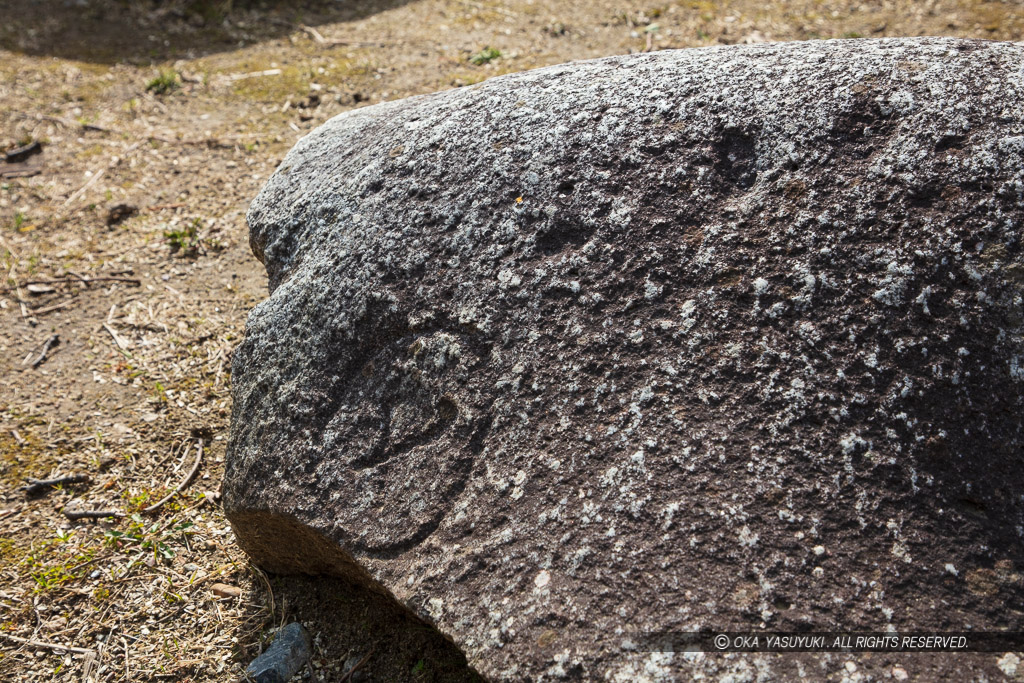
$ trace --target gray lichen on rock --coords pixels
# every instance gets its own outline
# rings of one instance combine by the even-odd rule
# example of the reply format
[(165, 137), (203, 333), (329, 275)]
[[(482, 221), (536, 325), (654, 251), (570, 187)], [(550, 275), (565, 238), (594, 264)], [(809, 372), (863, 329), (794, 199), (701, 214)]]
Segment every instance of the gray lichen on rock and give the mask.
[[(226, 510), (242, 546), (269, 570), (345, 573), (449, 634), (480, 672), (495, 679), (642, 678), (739, 670), (750, 661), (630, 651), (642, 632), (704, 629), (1023, 629), (1024, 425), (1024, 51), (1019, 45), (945, 39), (902, 39), (743, 46), (662, 52), (568, 64), (494, 79), (472, 87), (374, 106), (341, 114), (296, 144), (248, 213), (252, 246), (270, 274), (271, 296), (253, 309), (233, 367), (234, 414), (224, 489)], [(995, 661), (962, 658), (945, 671), (995, 672)], [(795, 661), (764, 657), (757, 664), (784, 678)]]

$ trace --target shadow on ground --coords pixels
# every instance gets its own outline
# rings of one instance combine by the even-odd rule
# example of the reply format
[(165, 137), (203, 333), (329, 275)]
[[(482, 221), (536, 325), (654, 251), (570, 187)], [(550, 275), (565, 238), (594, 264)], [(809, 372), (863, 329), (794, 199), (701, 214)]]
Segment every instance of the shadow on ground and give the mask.
[(361, 680), (372, 681), (459, 683), (482, 682), (482, 678), (469, 667), (462, 652), (436, 630), (411, 618), (396, 606), (387, 606), (363, 588), (353, 586), (342, 580), (327, 577), (274, 576), (269, 579), (273, 588), (274, 612), (277, 624), (298, 621), (307, 627), (314, 639), (313, 658), (325, 680), (341, 680), (347, 668), (360, 661)]
[(404, 5), (412, 0), (142, 0), (6, 0), (0, 13), (0, 48), (34, 56), (50, 56), (86, 62), (111, 64), (124, 62), (143, 65), (177, 59), (191, 59), (290, 34), (306, 26), (357, 21), (370, 15)]

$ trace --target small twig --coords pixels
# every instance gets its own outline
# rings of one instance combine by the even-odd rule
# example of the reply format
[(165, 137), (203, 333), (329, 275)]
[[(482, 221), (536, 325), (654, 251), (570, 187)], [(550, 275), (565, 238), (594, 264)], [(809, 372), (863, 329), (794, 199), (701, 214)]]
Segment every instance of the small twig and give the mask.
[(181, 482), (166, 496), (156, 503), (141, 510), (143, 514), (150, 514), (155, 512), (182, 490), (189, 485), (199, 470), (202, 461), (204, 440), (199, 438), (197, 446), (197, 454), (195, 462), (191, 470)]
[[(105, 174), (107, 170), (115, 165), (117, 162), (112, 161), (106, 166), (93, 173), (89, 180), (75, 192), (65, 200), (63, 206), (67, 206), (73, 202), (84, 193)], [(114, 158), (120, 160), (117, 156)]]
[(20, 447), (26, 445), (26, 441), (20, 434), (17, 429), (11, 429), (11, 434)]
[[(137, 286), (141, 286), (141, 281), (136, 278), (118, 277), (114, 276), (94, 277), (91, 278), (71, 273), (60, 278), (56, 278), (32, 280), (21, 283), (18, 285), (57, 284), (66, 284), (72, 276), (76, 278), (86, 285), (95, 282), (122, 282), (131, 284)], [(0, 288), (0, 292), (7, 292), (14, 291), (15, 287), (4, 286), (6, 287)]]
[(325, 48), (330, 48), (342, 46), (357, 47), (384, 47), (399, 44), (399, 41), (358, 41), (339, 39), (325, 39), (323, 35), (315, 28), (304, 25), (297, 25), (297, 28), (305, 32), (319, 45)]
[(118, 351), (128, 359), (132, 358), (131, 354), (126, 349), (123, 343), (116, 333), (107, 323), (103, 323), (102, 328), (111, 336)]
[(144, 208), (144, 210), (149, 211), (156, 211), (183, 208), (188, 205), (185, 203), (171, 203), (173, 204), (152, 205)]
[(209, 148), (219, 148), (230, 149), (236, 147), (235, 143), (230, 142), (231, 139), (240, 140), (240, 138), (234, 138), (230, 137), (222, 139), (212, 137), (199, 139), (177, 139), (154, 135), (148, 135), (147, 140), (151, 142), (154, 141), (172, 144), (190, 146), (205, 146)]
[(310, 35), (315, 42), (321, 45), (325, 45), (327, 42), (322, 35), (315, 28), (308, 26), (299, 24), (301, 25), (297, 26), (303, 31)]
[(72, 521), (83, 519), (99, 519), (113, 517), (125, 517), (124, 513), (114, 510), (70, 510), (66, 508), (62, 511), (65, 517)]
[[(69, 128), (79, 127), (84, 130), (88, 130), (124, 136), (128, 136), (126, 132), (94, 124), (75, 122), (55, 116), (39, 115), (30, 116), (22, 114), (21, 117), (54, 122)], [(173, 139), (151, 134), (144, 137), (145, 142), (156, 141), (175, 144), (196, 145), (206, 145), (212, 147), (222, 147), (229, 148), (235, 145), (226, 144), (216, 139), (180, 140)], [(132, 151), (138, 143), (124, 152)], [(158, 102), (154, 102), (159, 107), (163, 106)]]
[(95, 124), (73, 121), (59, 117), (50, 115), (41, 115), (17, 114), (21, 118), (33, 118), (39, 121), (47, 121), (59, 124), (69, 128), (79, 127), (84, 130), (90, 130), (109, 133), (116, 132), (111, 129)]
[(55, 334), (49, 337), (44, 343), (43, 347), (38, 357), (31, 363), (31, 367), (35, 368), (42, 364), (51, 348), (55, 346), (59, 343), (59, 336)]
[(116, 166), (129, 154), (140, 146), (141, 142), (136, 142), (128, 147), (119, 155), (113, 157), (104, 168), (94, 173), (92, 177), (80, 188), (63, 202), (62, 207), (66, 207), (71, 204), (82, 195), (109, 170)]
[(94, 558), (73, 566), (67, 569), (68, 573), (86, 566), (99, 562), (101, 558)]
[(173, 444), (170, 452), (154, 465), (153, 470), (156, 471), (161, 469), (166, 462), (168, 460), (188, 451), (189, 447), (190, 438), (186, 438), (179, 443)]
[(6, 633), (0, 632), (1, 636), (22, 644), (34, 647), (55, 650), (71, 652), (82, 654), (96, 654), (93, 650), (64, 645), (26, 639), (11, 635)]
[(350, 669), (346, 673), (340, 680), (339, 683), (343, 683), (351, 679), (355, 672), (365, 664), (375, 652), (377, 648), (376, 644), (369, 652)]
[(121, 282), (131, 284), (135, 286), (141, 286), (141, 281), (136, 278), (116, 277), (108, 276), (106, 277), (80, 278), (83, 283), (87, 284), (95, 282)]
[(16, 115), (20, 118), (33, 118), (38, 121), (47, 121), (57, 123), (65, 127), (74, 127), (80, 125), (75, 122), (60, 117), (49, 115), (40, 115), (38, 114), (32, 115), (20, 113)]
[[(130, 581), (162, 577), (162, 574), (143, 574), (145, 575), (124, 576), (111, 580), (111, 583), (116, 583), (114, 584)], [(129, 572), (131, 568), (137, 565), (132, 564), (125, 570)]]
[(130, 682), (131, 678), (130, 676), (129, 657), (130, 652), (128, 643), (122, 634), (121, 641), (124, 648), (125, 668), (125, 680)]
[(501, 7), (493, 6), (487, 6), (477, 2), (473, 2), (469, 0), (455, 0), (457, 3), (472, 7), (482, 11), (493, 11), (508, 17), (517, 18), (519, 14), (510, 10)]
[(315, 683), (326, 683), (326, 680), (319, 670), (314, 667), (310, 666), (309, 669), (315, 678)]
[[(233, 563), (228, 565), (224, 565), (208, 574), (191, 581), (188, 585), (193, 588), (211, 579), (220, 577), (222, 575), (229, 569), (234, 569)], [(121, 580), (127, 580), (126, 578)]]
[(29, 309), (29, 313), (34, 316), (42, 315), (51, 312), (65, 308), (73, 303), (73, 298), (72, 300), (68, 300), (47, 306), (34, 309)]
[(89, 481), (89, 476), (84, 474), (75, 474), (49, 479), (44, 479), (26, 478), (27, 484), (16, 490), (23, 490), (29, 496), (41, 493), (50, 488), (62, 485), (69, 484), (83, 483)]
[(282, 70), (278, 68), (265, 70), (238, 74), (235, 74), (228, 76), (228, 80), (232, 82), (257, 77), (261, 77), (281, 75), (282, 74)]
[(97, 649), (97, 674), (103, 667), (103, 660), (105, 652), (110, 642), (110, 639), (117, 626), (116, 622), (106, 636), (103, 641), (98, 644)]
[(41, 173), (43, 171), (38, 167), (31, 167), (19, 166), (19, 167), (7, 169), (0, 168), (0, 177), (7, 178), (13, 178), (32, 177)]
[(98, 658), (96, 652), (91, 652), (84, 658), (82, 681), (82, 683), (92, 683), (95, 679), (94, 677), (95, 671), (98, 667)]
[[(0, 247), (2, 247), (10, 254), (11, 258), (17, 261), (18, 257), (12, 248), (7, 241), (3, 237), (0, 233)], [(16, 268), (14, 264), (12, 263), (9, 276), (13, 280), (15, 280)]]

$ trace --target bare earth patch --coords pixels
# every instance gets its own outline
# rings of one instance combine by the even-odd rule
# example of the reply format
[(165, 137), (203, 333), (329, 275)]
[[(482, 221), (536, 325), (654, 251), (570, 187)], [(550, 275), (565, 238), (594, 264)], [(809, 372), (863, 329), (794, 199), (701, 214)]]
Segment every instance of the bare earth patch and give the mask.
[[(230, 359), (250, 307), (266, 294), (266, 275), (250, 253), (243, 212), (283, 155), (299, 137), (342, 110), (419, 93), (471, 84), (495, 75), (571, 60), (637, 51), (764, 40), (932, 35), (1021, 40), (1024, 13), (1018, 3), (939, 0), (935, 2), (617, 2), (424, 0), (419, 2), (221, 3), (16, 0), (6, 4), (0, 35), (0, 161), (0, 601), (0, 679), (14, 681), (233, 680), (265, 646), (277, 626), (298, 619), (314, 634), (314, 679), (341, 680), (346, 662), (371, 680), (471, 680), (474, 676), (448, 641), (396, 614), (379, 614), (357, 593), (334, 581), (269, 577), (250, 565), (236, 546), (218, 503), (230, 402)], [(30, 495), (21, 489), (27, 478), (48, 479), (70, 475), (87, 477)], [(65, 512), (117, 512), (101, 519), (69, 519)], [(913, 677), (914, 659), (901, 663)]]

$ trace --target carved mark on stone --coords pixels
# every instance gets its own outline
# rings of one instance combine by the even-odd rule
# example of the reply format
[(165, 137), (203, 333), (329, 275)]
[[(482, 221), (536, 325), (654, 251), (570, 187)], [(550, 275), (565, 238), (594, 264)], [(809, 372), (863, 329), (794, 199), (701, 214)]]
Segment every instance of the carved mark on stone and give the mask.
[(379, 436), (371, 449), (356, 456), (351, 463), (352, 469), (361, 470), (377, 466), (439, 438), (446, 432), (458, 413), (456, 404), (450, 397), (443, 397), (436, 403), (436, 416), (421, 430), (395, 440), (392, 430), (392, 411), (387, 412), (382, 425)]
[(475, 425), (470, 436), (466, 441), (468, 457), (459, 458), (448, 472), (449, 485), (440, 495), (440, 500), (444, 501), (428, 518), (420, 523), (411, 534), (396, 537), (390, 534), (386, 527), (381, 527), (376, 539), (362, 540), (354, 540), (351, 544), (352, 548), (379, 559), (387, 559), (395, 557), (417, 546), (429, 537), (439, 528), (466, 487), (476, 461), (475, 456), (482, 452), (484, 442), (491, 428), (492, 422), (489, 405), (483, 412), (484, 416)]
[(337, 463), (335, 471), (348, 473), (338, 480), (323, 481), (321, 488), (344, 486), (347, 493), (342, 497), (323, 495), (317, 504), (329, 506), (348, 547), (368, 553), (400, 553), (422, 542), (442, 523), (456, 501), (482, 447), (477, 407), (460, 405), (462, 384), (453, 384), (451, 373), (466, 365), (473, 366), (489, 353), (489, 346), (480, 335), (452, 331), (458, 324), (441, 313), (411, 330), (407, 316), (372, 304), (360, 323), (369, 325), (349, 340), (340, 340), (328, 355), (337, 358), (337, 373), (316, 409), (314, 448), (320, 451), (314, 461), (332, 460)]

